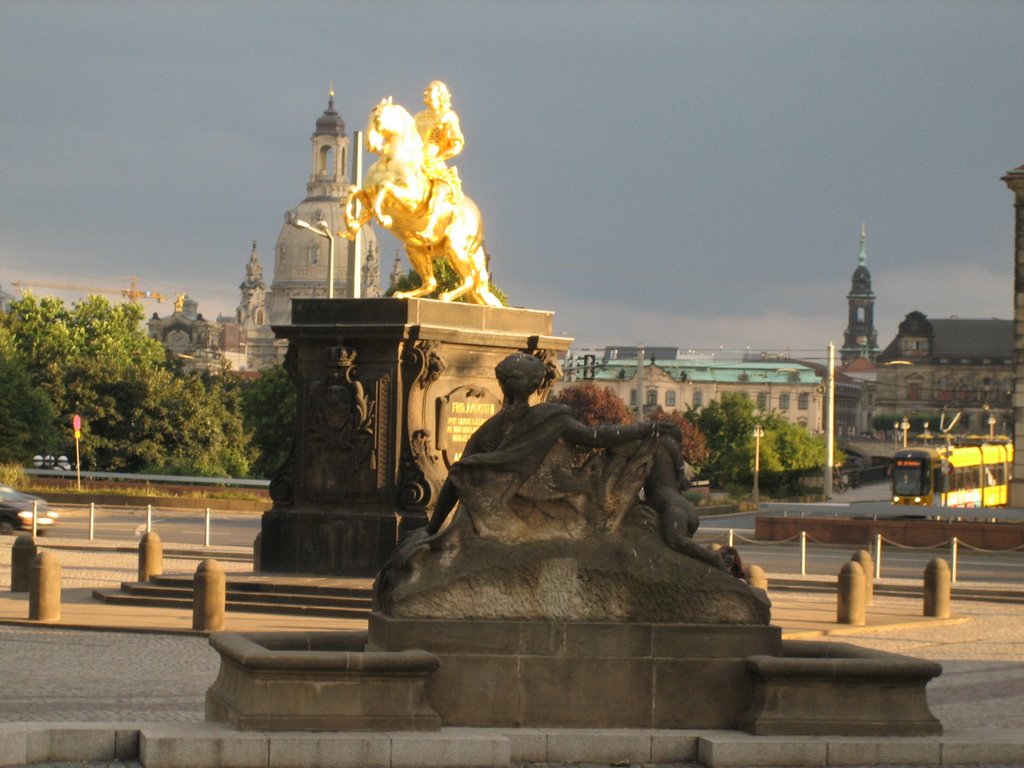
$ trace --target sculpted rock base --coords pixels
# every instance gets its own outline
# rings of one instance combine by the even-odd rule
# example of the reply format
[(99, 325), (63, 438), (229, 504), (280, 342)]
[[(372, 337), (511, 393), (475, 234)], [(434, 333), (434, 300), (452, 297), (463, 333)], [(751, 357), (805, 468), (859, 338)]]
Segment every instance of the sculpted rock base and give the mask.
[[(453, 530), (444, 550), (419, 553), (388, 591), (385, 605), (377, 607), (395, 618), (479, 619), (765, 625), (770, 622), (770, 604), (765, 594), (720, 569), (667, 549), (656, 532), (640, 526), (625, 526), (613, 536), (596, 536), (580, 539), (533, 542), (512, 546)], [(455, 525), (468, 526), (463, 517)]]

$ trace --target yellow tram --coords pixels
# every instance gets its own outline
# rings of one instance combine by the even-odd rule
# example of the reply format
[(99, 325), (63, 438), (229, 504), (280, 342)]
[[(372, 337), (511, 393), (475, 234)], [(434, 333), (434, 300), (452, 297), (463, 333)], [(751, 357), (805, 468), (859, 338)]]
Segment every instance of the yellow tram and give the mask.
[(1006, 505), (1008, 497), (1008, 487), (1013, 461), (1013, 445), (1008, 442), (982, 442), (975, 444), (964, 444), (941, 447), (924, 447), (899, 450), (895, 455), (892, 476), (892, 503), (898, 505), (945, 506), (950, 507), (986, 507)]

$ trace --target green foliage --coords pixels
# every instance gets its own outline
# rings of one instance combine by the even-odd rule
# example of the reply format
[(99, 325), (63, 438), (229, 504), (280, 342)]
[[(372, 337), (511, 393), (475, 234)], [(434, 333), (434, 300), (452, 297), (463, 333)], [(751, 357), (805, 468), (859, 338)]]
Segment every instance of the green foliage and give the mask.
[(709, 456), (705, 474), (728, 487), (749, 489), (752, 482), (755, 454), (754, 426), (759, 423), (764, 431), (760, 441), (760, 462), (759, 487), (766, 492), (796, 492), (805, 474), (819, 471), (825, 464), (825, 447), (823, 438), (812, 435), (802, 426), (788, 422), (776, 413), (755, 416), (753, 402), (738, 393), (725, 393), (720, 401), (714, 401), (697, 413), (696, 418), (707, 439)]
[(18, 356), (10, 333), (0, 326), (0, 462), (25, 463), (38, 452), (52, 449), (57, 443), (57, 432), (55, 426), (55, 409), (46, 392), (33, 386), (30, 373)]
[(251, 436), (256, 455), (252, 468), (253, 474), (258, 477), (268, 477), (288, 459), (293, 442), (296, 408), (296, 390), (291, 378), (283, 367), (277, 366), (263, 372), (258, 379), (248, 383), (243, 392), (243, 411), (246, 430)]
[(211, 476), (247, 475), (253, 454), (241, 417), (241, 391), (231, 377), (206, 377), (184, 372), (168, 363), (164, 348), (142, 331), (142, 309), (132, 304), (113, 305), (103, 297), (91, 296), (67, 308), (57, 299), (27, 295), (13, 303), (9, 313), (0, 317), (1, 392), (23, 389), (23, 375), (52, 405), (49, 414), (41, 399), (34, 407), (41, 423), (28, 423), (25, 408), (20, 412), (23, 423), (18, 429), (26, 444), (18, 452), (47, 450), (72, 455), (71, 417), (76, 414), (82, 417), (81, 467), (106, 471), (181, 473)]
[(633, 410), (609, 388), (591, 383), (574, 383), (562, 389), (551, 400), (569, 406), (572, 410), (575, 418), (582, 423), (591, 426), (606, 424), (631, 424), (635, 419)]
[[(426, 298), (436, 298), (443, 292), (450, 291), (461, 285), (461, 279), (444, 256), (435, 259), (433, 263), (434, 273), (438, 283), (437, 289)], [(394, 285), (388, 288), (385, 294), (389, 296), (398, 291), (409, 291), (420, 287), (423, 283), (419, 275), (411, 268), (407, 273), (401, 276)], [(503, 305), (508, 306), (509, 302), (507, 294), (492, 282), (489, 287), (492, 293), (500, 300)], [(462, 303), (466, 300), (464, 296), (455, 300)]]

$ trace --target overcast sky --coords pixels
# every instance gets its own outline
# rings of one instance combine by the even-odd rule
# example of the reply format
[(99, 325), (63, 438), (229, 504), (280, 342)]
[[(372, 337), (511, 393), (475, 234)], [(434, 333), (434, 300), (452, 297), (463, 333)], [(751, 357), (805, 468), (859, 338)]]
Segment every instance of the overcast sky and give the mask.
[[(813, 354), (842, 339), (851, 274), (857, 265), (861, 221), (866, 221), (880, 345), (888, 344), (903, 316), (916, 308), (933, 317), (1012, 317), (1013, 197), (999, 177), (1024, 162), (1024, 2), (1003, 2), (401, 2), (0, 2), (0, 288), (22, 278), (123, 287), (134, 274), (147, 289), (193, 295), (206, 317), (233, 313), (252, 240), (258, 241), (269, 283), (282, 214), (303, 199), (310, 168), (309, 139), (333, 81), (348, 132), (363, 128), (371, 106), (388, 94), (415, 113), (427, 81), (440, 78), (449, 84), (468, 144), (457, 163), (465, 188), (482, 209), (494, 278), (516, 306), (555, 311), (556, 332), (577, 338), (577, 347), (638, 343), (700, 349), (785, 348)], [(389, 271), (398, 243), (381, 236), (383, 269)], [(171, 305), (146, 303), (146, 310), (169, 314)]]

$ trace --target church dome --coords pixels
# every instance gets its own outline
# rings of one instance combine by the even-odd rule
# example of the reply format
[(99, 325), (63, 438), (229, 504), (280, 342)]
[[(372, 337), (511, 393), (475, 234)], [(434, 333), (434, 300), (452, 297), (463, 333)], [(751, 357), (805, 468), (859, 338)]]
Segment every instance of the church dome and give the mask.
[(341, 136), (345, 135), (345, 124), (343, 120), (335, 109), (334, 104), (333, 91), (331, 91), (329, 97), (329, 103), (327, 108), (320, 117), (316, 120), (316, 135), (321, 135), (325, 134), (330, 135)]

